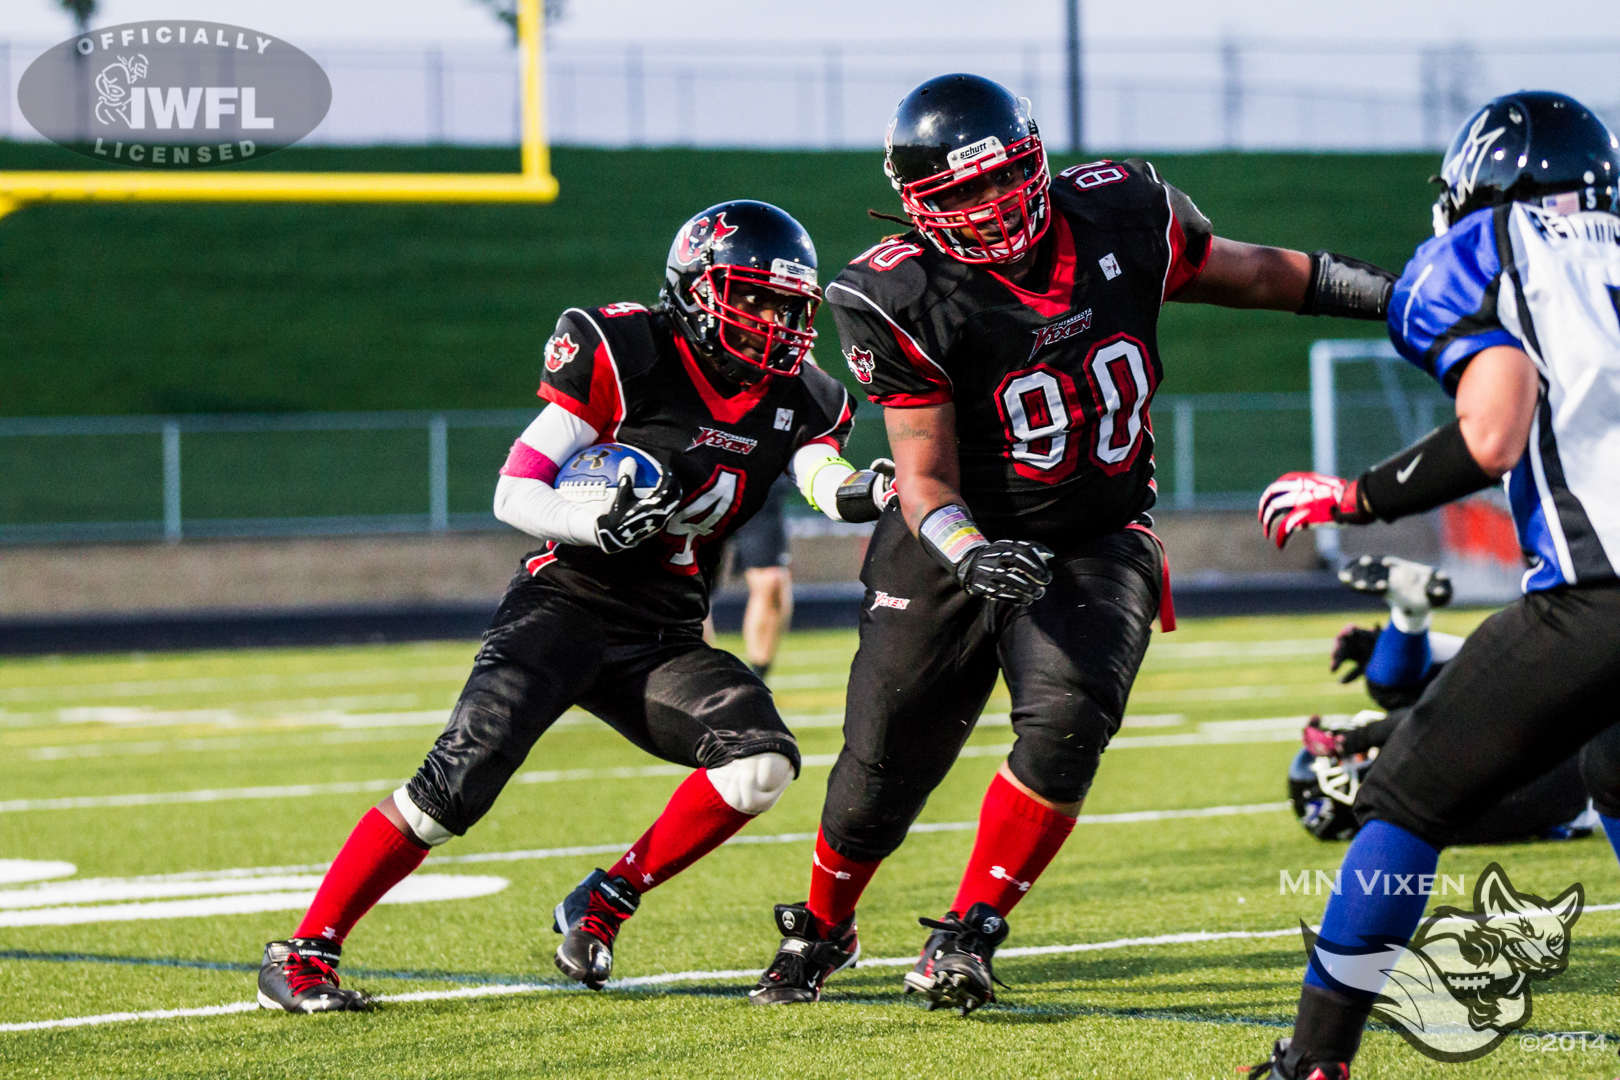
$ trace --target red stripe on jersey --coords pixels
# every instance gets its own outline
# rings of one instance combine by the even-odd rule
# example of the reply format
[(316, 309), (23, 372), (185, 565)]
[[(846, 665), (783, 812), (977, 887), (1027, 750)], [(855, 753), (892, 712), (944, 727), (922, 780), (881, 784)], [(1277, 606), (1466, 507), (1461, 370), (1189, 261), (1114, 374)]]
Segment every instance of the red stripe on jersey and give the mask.
[(539, 480), (548, 484), (553, 483), (560, 470), (560, 466), (548, 457), (519, 439), (512, 446), (507, 460), (499, 471), (500, 475)]
[(1074, 240), (1066, 219), (1063, 215), (1057, 214), (1055, 225), (1057, 245), (1048, 287), (1042, 294), (1026, 290), (992, 270), (987, 271), (1012, 292), (1017, 299), (1046, 318), (1053, 318), (1071, 310), (1077, 258)]
[(1167, 633), (1176, 630), (1176, 621), (1171, 584), (1171, 573), (1168, 555), (1162, 540), (1151, 529), (1136, 523), (1127, 524), (1126, 529), (1146, 533), (1161, 549), (1161, 595), (1159, 616), (1161, 632)]
[[(903, 354), (919, 376), (939, 389), (923, 396), (934, 400), (927, 401), (929, 404), (952, 400), (951, 387), (948, 381), (941, 381), (942, 373), (938, 366), (925, 356), (908, 335), (890, 322), (890, 328)], [(873, 396), (872, 400), (886, 404), (885, 400)], [(888, 397), (910, 397), (915, 395), (900, 394)], [(917, 403), (922, 403), (920, 397)]]
[(820, 444), (829, 446), (837, 453), (842, 453), (842, 448), (837, 441), (831, 434), (807, 440), (804, 446)]
[(946, 387), (922, 395), (903, 393), (870, 396), (870, 400), (882, 406), (903, 408), (931, 406), (946, 403), (953, 400), (951, 392)]
[(714, 419), (727, 423), (736, 424), (761, 401), (768, 390), (771, 376), (767, 375), (732, 397), (724, 397), (714, 389), (683, 337), (676, 335), (675, 340), (678, 353), (691, 381)]
[(1172, 209), (1167, 236), (1170, 247), (1170, 260), (1165, 282), (1163, 300), (1170, 300), (1197, 279), (1207, 264), (1213, 246), (1213, 242), (1205, 244), (1203, 256), (1195, 263), (1187, 259), (1187, 240), (1183, 229)]
[(556, 553), (557, 542), (551, 541), (544, 552), (528, 559), (525, 564), (525, 568), (532, 576), (546, 566), (556, 561), (558, 557)]
[(618, 422), (624, 417), (624, 407), (614, 364), (605, 342), (598, 344), (593, 357), (593, 367), (588, 402), (583, 403), (548, 383), (542, 383), (538, 392), (539, 396), (568, 410), (600, 433), (604, 441), (612, 441)]

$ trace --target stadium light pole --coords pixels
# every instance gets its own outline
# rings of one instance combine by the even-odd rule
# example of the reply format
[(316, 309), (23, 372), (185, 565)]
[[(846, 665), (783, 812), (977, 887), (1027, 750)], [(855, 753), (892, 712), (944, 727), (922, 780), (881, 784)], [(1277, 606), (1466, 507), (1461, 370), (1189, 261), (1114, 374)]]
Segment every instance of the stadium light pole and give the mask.
[(1072, 153), (1079, 155), (1083, 144), (1083, 93), (1082, 68), (1081, 0), (1066, 0), (1066, 54), (1069, 131), (1069, 148)]

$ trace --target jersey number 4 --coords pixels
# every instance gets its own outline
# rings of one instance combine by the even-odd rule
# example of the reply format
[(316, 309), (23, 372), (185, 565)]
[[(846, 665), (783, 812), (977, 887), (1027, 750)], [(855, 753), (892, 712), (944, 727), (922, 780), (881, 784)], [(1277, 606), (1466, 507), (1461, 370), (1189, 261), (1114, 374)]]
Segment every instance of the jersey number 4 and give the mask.
[(722, 532), (739, 508), (747, 479), (741, 471), (718, 465), (708, 481), (690, 497), (665, 526), (663, 539), (670, 549), (664, 561), (669, 569), (684, 575), (698, 575), (697, 548), (716, 534)]
[(1079, 445), (1085, 443), (1090, 460), (1107, 475), (1116, 475), (1131, 468), (1141, 447), (1143, 430), (1148, 426), (1147, 405), (1156, 386), (1156, 376), (1143, 344), (1124, 334), (1094, 345), (1083, 366), (1093, 405), (1085, 409), (1071, 376), (1044, 363), (1007, 375), (996, 389), (997, 404), (1009, 445), (1007, 452), (1018, 475), (1044, 483), (1058, 483), (1072, 474), (1077, 466)]

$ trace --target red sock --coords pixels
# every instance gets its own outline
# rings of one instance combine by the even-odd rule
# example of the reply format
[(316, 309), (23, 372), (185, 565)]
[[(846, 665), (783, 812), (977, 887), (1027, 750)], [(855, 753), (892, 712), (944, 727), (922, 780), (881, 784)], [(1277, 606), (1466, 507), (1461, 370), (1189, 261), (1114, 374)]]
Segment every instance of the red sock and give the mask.
[(814, 853), (808, 908), (823, 933), (848, 919), (855, 911), (861, 896), (882, 861), (858, 862), (834, 852), (818, 829)]
[(1004, 916), (1020, 901), (1057, 853), (1074, 827), (1074, 820), (1037, 802), (998, 773), (992, 782), (983, 801), (974, 848), (951, 910), (964, 914), (974, 903), (986, 902)]
[(372, 808), (360, 820), (327, 872), (308, 911), (293, 936), (304, 938), (322, 938), (341, 944), (359, 920), (380, 898), (417, 868), (426, 856), (427, 850), (408, 839), (376, 808)]
[(643, 893), (668, 880), (731, 837), (753, 818), (726, 803), (709, 779), (704, 769), (690, 775), (675, 791), (662, 814), (647, 831), (608, 872), (609, 876), (622, 876)]

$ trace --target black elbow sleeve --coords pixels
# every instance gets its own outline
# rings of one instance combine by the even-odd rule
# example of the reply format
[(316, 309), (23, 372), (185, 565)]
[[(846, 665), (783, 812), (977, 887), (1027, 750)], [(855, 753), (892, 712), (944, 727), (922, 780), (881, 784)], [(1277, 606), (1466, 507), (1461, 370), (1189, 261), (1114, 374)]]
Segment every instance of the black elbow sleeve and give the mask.
[(1311, 272), (1300, 314), (1333, 316), (1382, 321), (1387, 317), (1389, 300), (1398, 276), (1374, 264), (1323, 250), (1311, 252)]
[(1496, 481), (1481, 468), (1469, 450), (1460, 428), (1460, 421), (1453, 420), (1389, 459), (1369, 469), (1358, 481), (1365, 504), (1378, 519), (1387, 522), (1432, 509), (1492, 486)]

